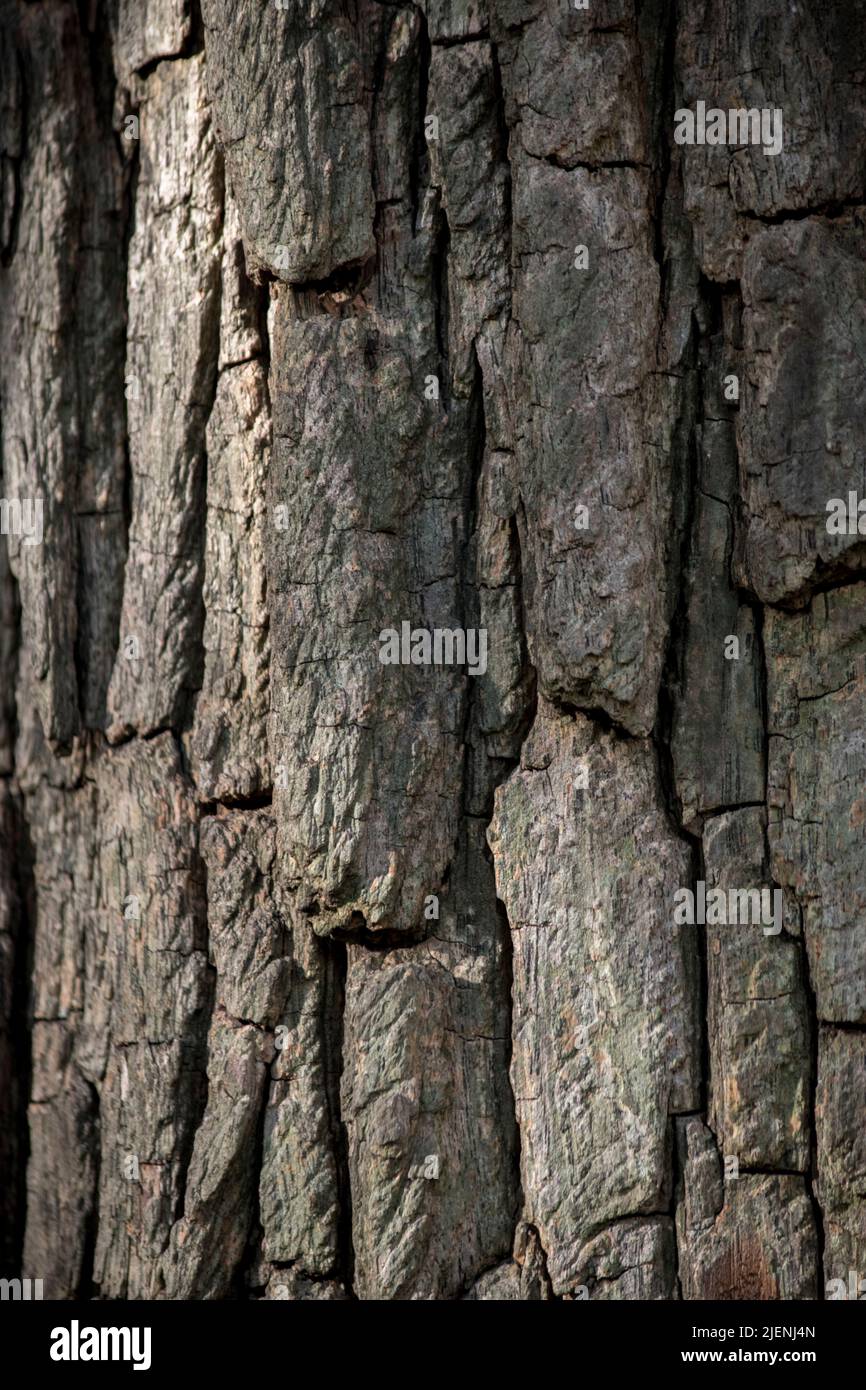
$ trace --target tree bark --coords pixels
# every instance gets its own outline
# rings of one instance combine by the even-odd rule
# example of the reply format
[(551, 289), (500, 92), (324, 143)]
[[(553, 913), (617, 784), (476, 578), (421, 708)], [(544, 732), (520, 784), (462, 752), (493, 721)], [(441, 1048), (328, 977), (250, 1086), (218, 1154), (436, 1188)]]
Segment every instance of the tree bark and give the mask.
[[(3, 0), (0, 70), (0, 438), (5, 542), (0, 542), (0, 1250), (4, 1272), (45, 1280), (46, 1297), (113, 1299), (816, 1299), (866, 1265), (866, 527), (829, 528), (829, 504), (866, 488), (866, 267), (864, 263), (866, 2), (794, 7), (777, 0), (587, 0), (291, 0)], [(700, 104), (777, 112), (783, 145), (676, 143), (676, 113)], [(778, 920), (688, 923), (675, 907), (701, 889), (779, 892)], [(449, 634), (442, 661), (382, 660), (404, 628)]]

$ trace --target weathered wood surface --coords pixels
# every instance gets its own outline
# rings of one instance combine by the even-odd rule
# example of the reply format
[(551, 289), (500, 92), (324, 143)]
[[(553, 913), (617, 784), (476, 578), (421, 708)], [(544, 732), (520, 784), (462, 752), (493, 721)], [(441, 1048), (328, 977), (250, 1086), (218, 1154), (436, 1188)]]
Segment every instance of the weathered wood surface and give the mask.
[[(0, 472), (3, 499), (42, 499), (44, 535), (0, 537), (0, 1252), (5, 1272), (44, 1279), (50, 1297), (331, 1299), (822, 1298), (828, 1281), (866, 1272), (866, 533), (827, 531), (827, 501), (866, 491), (865, 6), (601, 0), (429, 0), (416, 4), (187, 0), (3, 0), (0, 60)], [(700, 102), (782, 110), (783, 149), (676, 144), (674, 111)], [(382, 664), (380, 633), (401, 626), (487, 632), (486, 668)], [(782, 892), (781, 926), (676, 923), (675, 893), (710, 889)]]

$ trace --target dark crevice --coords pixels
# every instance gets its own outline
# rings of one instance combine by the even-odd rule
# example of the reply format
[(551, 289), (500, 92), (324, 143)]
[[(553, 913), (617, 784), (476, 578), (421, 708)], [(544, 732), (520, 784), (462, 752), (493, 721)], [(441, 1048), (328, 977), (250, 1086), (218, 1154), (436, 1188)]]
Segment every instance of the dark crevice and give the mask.
[(532, 1301), (551, 1301), (555, 1299), (552, 1283), (548, 1270), (548, 1258), (542, 1243), (540, 1234), (536, 1226), (527, 1224), (523, 1227), (524, 1247), (524, 1258), (522, 1264), (522, 1273), (521, 1286), (526, 1278), (531, 1282), (537, 1282), (537, 1288), (532, 1289), (536, 1296)]
[(323, 943), (326, 964), (324, 1006), (322, 1025), (326, 1095), (330, 1124), (332, 1147), (336, 1166), (339, 1209), (337, 1229), (337, 1247), (338, 1261), (336, 1274), (350, 1297), (354, 1297), (355, 1264), (352, 1195), (347, 1128), (342, 1114), (341, 1089), (345, 1065), (344, 1046), (346, 986), (348, 970), (348, 947), (332, 938)]
[(749, 808), (764, 808), (766, 803), (762, 801), (745, 801), (736, 803), (726, 804), (706, 808), (700, 807), (700, 814), (705, 820), (723, 815), (736, 813)]
[[(11, 33), (11, 24), (5, 30), (4, 42), (14, 49), (14, 61), (18, 103), (18, 123), (19, 145), (17, 154), (13, 154), (4, 148), (0, 155), (0, 174), (2, 174), (2, 163), (7, 161), (12, 167), (13, 199), (7, 240), (0, 248), (0, 267), (7, 268), (12, 262), (17, 251), (23, 195), (22, 171), (26, 166), (28, 155), (28, 133), (29, 101), (24, 58), (20, 47), (21, 39), (17, 33)], [(15, 97), (7, 96), (6, 100), (11, 104)]]
[(555, 152), (550, 154), (530, 156), (539, 162), (567, 172), (572, 172), (580, 170), (596, 174), (606, 170), (619, 169), (628, 169), (646, 172), (650, 166), (646, 164), (628, 160), (617, 160), (590, 162), (569, 159)]
[(83, 1131), (76, 1136), (82, 1153), (91, 1150), (94, 1160), (94, 1175), (91, 1193), (92, 1198), (85, 1222), (81, 1269), (77, 1288), (74, 1295), (75, 1299), (88, 1301), (98, 1298), (99, 1288), (94, 1282), (95, 1255), (99, 1229), (99, 1206), (101, 1155), (100, 1120), (100, 1096), (98, 1090), (90, 1081), (86, 1082), (91, 1101), (91, 1108)]
[(262, 1261), (263, 1230), (260, 1201), (260, 1180), (264, 1163), (265, 1137), (269, 1097), (270, 1077), (265, 1075), (249, 1168), (251, 1176), (251, 1207), (245, 1249), (233, 1273), (230, 1287), (232, 1299), (246, 1301), (255, 1297), (263, 1286), (254, 1284), (254, 1276)]
[[(108, 394), (112, 411), (122, 418), (123, 476), (112, 508), (98, 506), (89, 494), (75, 496), (76, 602), (77, 626), (72, 653), (81, 726), (104, 726), (107, 686), (119, 647), (124, 571), (130, 520), (129, 435), (126, 417), (125, 359), (128, 319), (128, 258), (135, 184), (137, 180), (139, 142), (135, 140), (129, 166), (114, 127), (114, 114), (119, 95), (113, 64), (111, 21), (105, 4), (79, 5), (82, 59), (79, 131), (77, 185), (80, 190), (76, 251), (79, 263), (92, 258), (93, 269), (77, 277), (71, 296), (70, 321), (85, 345), (95, 332), (106, 332), (98, 311), (93, 322), (93, 275), (99, 276), (99, 298), (111, 306), (113, 351), (111, 381), (99, 382), (97, 389)], [(112, 631), (111, 655), (97, 674), (92, 671), (93, 653), (101, 647), (100, 632), (91, 630), (92, 591), (97, 575), (88, 572), (86, 530), (83, 518), (124, 514), (123, 554), (114, 557), (111, 572), (97, 576), (104, 593), (103, 603)], [(76, 471), (77, 479), (86, 475), (86, 453), (91, 447), (89, 418), (93, 409), (90, 353), (77, 353), (74, 366), (77, 431), (81, 452)], [(98, 240), (103, 227), (112, 249), (87, 245), (95, 226)], [(109, 193), (113, 186), (119, 195), (119, 206), (112, 205)], [(95, 673), (100, 676), (98, 693), (92, 689)]]
[[(159, 737), (165, 733), (169, 733), (177, 756), (182, 775), (191, 794), (194, 784), (192, 772), (183, 738), (173, 729), (163, 729), (142, 737), (142, 741), (146, 742), (153, 738)], [(110, 745), (114, 747), (118, 745)]]
[(799, 1169), (778, 1167), (756, 1164), (747, 1164), (739, 1163), (737, 1169), (738, 1177), (747, 1176), (792, 1177), (799, 1179), (806, 1178), (808, 1184), (808, 1174)]
[(791, 209), (772, 214), (761, 214), (750, 211), (739, 210), (739, 216), (751, 221), (756, 221), (763, 225), (772, 226), (801, 221), (814, 217), (820, 217), (831, 220), (846, 216), (851, 210), (866, 210), (866, 205), (859, 198), (849, 200), (833, 200), (804, 209)]
[[(256, 320), (261, 346), (260, 356), (263, 366), (263, 386), (265, 403), (271, 428), (271, 436), (273, 431), (273, 419), (270, 394), (271, 349), (269, 323), (270, 293), (271, 278), (263, 280), (259, 285), (249, 279), (250, 291), (255, 295), (256, 309)], [(244, 260), (244, 272), (246, 275), (246, 264)]]
[[(754, 664), (758, 685), (760, 720), (761, 718), (762, 744), (761, 752), (764, 798), (765, 806), (769, 790), (769, 707), (768, 674), (764, 633), (764, 611), (759, 605), (752, 609), (754, 622), (755, 642), (755, 657)], [(771, 859), (768, 832), (765, 818), (764, 836), (766, 865), (769, 873)]]
[(686, 1112), (670, 1116), (669, 1125), (670, 1163), (669, 1167), (671, 1186), (668, 1214), (671, 1220), (673, 1233), (673, 1285), (676, 1299), (681, 1300), (683, 1296), (680, 1267), (680, 1249), (676, 1228), (676, 1219), (678, 1210), (685, 1198), (685, 1173), (682, 1159), (680, 1138), (682, 1122), (687, 1118)]
[(205, 43), (205, 31), (200, 0), (190, 0), (190, 24), (189, 33), (177, 51), (160, 54), (144, 63), (135, 70), (135, 76), (141, 81), (146, 81), (163, 62), (177, 62), (189, 59), (204, 51)]
[(221, 810), (232, 811), (246, 811), (253, 812), (258, 810), (271, 808), (272, 802), (272, 795), (270, 791), (260, 793), (235, 796), (228, 794), (221, 798), (200, 802), (199, 812), (201, 817), (205, 817), (218, 815)]
[(183, 1119), (179, 1126), (176, 1154), (179, 1174), (177, 1204), (172, 1216), (173, 1223), (179, 1221), (185, 1214), (187, 1184), (195, 1139), (206, 1115), (209, 1095), (209, 1035), (217, 997), (217, 969), (211, 957), (208, 912), (208, 866), (197, 842), (190, 880), (189, 899), (186, 906), (193, 919), (194, 927), (193, 949), (203, 955), (205, 966), (205, 982), (203, 996), (199, 1007), (187, 1022), (182, 1046), (187, 1058), (183, 1073), (184, 1094), (178, 1103), (178, 1110)]
[[(706, 877), (702, 840), (685, 827), (673, 755), (673, 735), (676, 707), (684, 687), (686, 654), (689, 632), (688, 609), (688, 578), (694, 543), (698, 473), (697, 432), (703, 420), (704, 375), (701, 354), (702, 329), (712, 331), (717, 326), (718, 306), (701, 301), (693, 318), (692, 337), (686, 354), (687, 378), (672, 453), (672, 495), (675, 506), (671, 524), (679, 542), (672, 549), (669, 573), (672, 612), (666, 646), (653, 739), (658, 781), (663, 805), (671, 828), (687, 849), (689, 859), (690, 889), (695, 894), (698, 882)], [(710, 1100), (710, 1056), (708, 1018), (708, 975), (706, 927), (694, 931), (694, 945), (684, 960), (691, 979), (694, 1003), (693, 1024), (697, 1032), (699, 1056), (699, 1105), (706, 1116)], [(676, 1170), (672, 1174), (672, 1193), (676, 1202)], [(677, 1277), (679, 1281), (679, 1251), (677, 1247)]]
[(446, 212), (440, 198), (434, 217), (434, 238), (432, 256), (432, 283), (434, 303), (436, 347), (440, 365), (440, 391), (442, 408), (447, 414), (450, 400), (450, 376), (449, 343), (448, 259), (450, 242), (450, 231)]
[[(132, 141), (132, 155), (125, 171), (123, 243), (122, 259), (124, 268), (125, 301), (124, 306), (124, 323), (128, 326), (129, 315), (128, 276), (130, 249), (134, 228), (137, 193), (140, 170), (140, 140)], [(126, 363), (124, 367), (124, 389), (123, 398), (124, 472), (122, 502), (125, 522), (124, 535), (124, 557), (128, 556), (129, 536), (132, 520), (133, 499), (132, 495), (133, 485), (130, 449), (128, 399), (127, 393), (130, 389)], [(119, 647), (121, 613), (118, 609), (118, 631), (115, 655)]]
[(30, 1156), (30, 1136), (28, 1114), (32, 1076), (32, 1029), (31, 984), (35, 947), (36, 919), (35, 853), (24, 803), (19, 796), (9, 798), (5, 814), (5, 842), (10, 848), (9, 862), (12, 881), (13, 940), (14, 958), (11, 983), (9, 1034), (11, 1057), (14, 1061), (13, 1083), (14, 1089), (10, 1108), (13, 1130), (7, 1150), (10, 1172), (1, 1174), (5, 1187), (14, 1194), (11, 1201), (2, 1205), (11, 1220), (11, 1226), (0, 1245), (5, 1275), (18, 1278), (22, 1268), (27, 1208), (26, 1174)]
[(117, 86), (114, 75), (112, 41), (107, 5), (98, 0), (79, 0), (79, 14), (80, 28), (87, 56), (90, 86), (94, 102), (97, 127), (103, 132), (110, 134)]
[[(272, 1071), (265, 1062), (265, 1069), (253, 1143), (249, 1161), (250, 1187), (250, 1210), (244, 1251), (232, 1275), (231, 1295), (234, 1299), (246, 1301), (260, 1297), (264, 1291), (264, 1285), (255, 1282), (256, 1273), (262, 1268), (264, 1232), (260, 1197), (261, 1177), (264, 1166), (268, 1108), (272, 1100)], [(286, 959), (290, 953), (290, 934), (287, 924), (283, 922), (281, 956)], [(270, 1034), (271, 1030), (264, 1023), (248, 1020), (249, 1024)], [(282, 1000), (281, 1016), (285, 1017), (289, 992), (287, 988)]]
[[(116, 663), (122, 639), (121, 627), (122, 615), (123, 577), (128, 557), (133, 508), (133, 480), (130, 448), (128, 393), (138, 390), (138, 383), (132, 381), (128, 374), (129, 273), (130, 248), (135, 228), (135, 215), (140, 167), (140, 139), (126, 140), (114, 129), (114, 110), (117, 103), (121, 125), (137, 112), (129, 106), (129, 93), (116, 83), (111, 55), (111, 37), (107, 27), (98, 44), (91, 43), (91, 66), (96, 86), (101, 82), (104, 89), (102, 125), (105, 139), (111, 141), (119, 162), (122, 181), (120, 216), (119, 289), (122, 299), (119, 316), (123, 331), (123, 344), (118, 364), (122, 379), (116, 405), (122, 416), (122, 439), (123, 459), (119, 501), (123, 519), (122, 550), (118, 563), (119, 579), (113, 605), (111, 652), (106, 663), (109, 676)], [(84, 653), (75, 657), (79, 673), (79, 704), (81, 700), (81, 671)], [(103, 23), (108, 26), (107, 16), (103, 15)], [(84, 514), (79, 506), (78, 515)]]
[[(506, 1016), (506, 1041), (503, 1062), (504, 1081), (510, 1101), (510, 1118), (512, 1126), (512, 1169), (515, 1198), (513, 1217), (513, 1229), (515, 1234), (525, 1206), (525, 1195), (522, 1184), (522, 1134), (517, 1113), (517, 1105), (511, 1077), (514, 1050), (513, 1031), (514, 1007), (514, 945), (507, 911), (503, 902), (497, 896), (495, 905), (501, 940), (502, 984)], [(515, 1244), (512, 1237), (512, 1251)]]
[[(814, 571), (815, 577), (795, 593), (776, 600), (763, 599), (763, 607), (792, 616), (811, 610), (814, 600), (825, 594), (847, 589), (866, 582), (866, 538), (862, 544), (858, 543), (845, 553), (848, 563), (841, 559), (837, 561), (817, 560)], [(757, 601), (754, 592), (743, 588), (743, 594), (752, 603)]]
[(334, 928), (324, 940), (331, 940), (343, 946), (350, 943), (372, 951), (389, 952), (419, 945), (426, 939), (429, 933), (425, 929), (409, 932), (388, 928), (380, 930), (368, 928), (362, 913), (353, 913), (347, 926)]
[[(380, 97), (383, 91), (387, 63), (389, 43), (394, 26), (397, 22), (397, 11), (390, 14), (390, 24), (384, 24), (381, 32), (379, 46), (373, 66), (369, 124), (371, 133), (372, 153), (371, 180), (372, 192), (375, 203), (377, 221), (379, 214), (380, 171), (377, 166), (378, 141), (377, 136)], [(378, 248), (378, 236), (376, 242)]]
[[(214, 292), (213, 322), (207, 328), (209, 359), (203, 369), (206, 374), (204, 389), (205, 402), (193, 451), (199, 455), (199, 463), (194, 473), (193, 494), (190, 503), (190, 515), (195, 521), (189, 543), (196, 554), (196, 591), (191, 603), (190, 660), (181, 695), (185, 695), (180, 718), (180, 727), (185, 730), (192, 726), (198, 694), (203, 686), (206, 657), (204, 641), (206, 616), (205, 597), (207, 551), (208, 509), (207, 502), (209, 466), (207, 447), (207, 429), (215, 405), (219, 379), (219, 360), (222, 325), (223, 275), (222, 259), (220, 258), (218, 283)], [(220, 187), (221, 237), (225, 219), (226, 180), (223, 157), (217, 154), (217, 175)]]
[[(653, 254), (659, 268), (659, 338), (667, 315), (670, 287), (669, 258), (665, 242), (664, 221), (672, 163), (672, 147), (670, 137), (676, 100), (676, 59), (677, 3), (668, 4), (653, 3), (639, 6), (638, 42), (642, 48), (645, 41), (653, 54), (653, 72), (643, 74), (652, 98), (653, 114), (653, 148), (658, 152), (653, 164), (652, 176), (653, 194)], [(642, 33), (644, 26), (648, 26), (649, 34)]]
[(510, 246), (512, 234), (512, 177), (509, 152), (510, 146), (510, 131), (506, 117), (506, 108), (502, 73), (497, 46), (494, 42), (491, 46), (492, 79), (499, 145), (497, 156), (508, 172), (503, 191), (503, 222)]
[(189, 0), (190, 6), (190, 30), (189, 35), (184, 45), (180, 57), (191, 57), (205, 51), (205, 29), (200, 0)]
[(486, 30), (475, 34), (436, 38), (431, 41), (432, 47), (444, 49), (466, 46), (474, 43), (489, 42), (489, 34)]
[[(513, 545), (514, 565), (514, 582), (518, 623), (521, 636), (521, 650), (522, 666), (526, 680), (526, 698), (522, 715), (515, 729), (515, 740), (521, 750), (533, 726), (537, 715), (539, 698), (537, 670), (530, 660), (527, 640), (528, 624), (526, 606), (523, 559), (518, 518), (514, 515), (510, 521), (510, 534)], [(515, 754), (511, 766), (519, 765), (519, 755)]]
[[(469, 438), (468, 455), (462, 508), (464, 524), (458, 561), (459, 575), (460, 623), (464, 631), (479, 627), (481, 615), (476, 575), (476, 555), (480, 502), (479, 494), (486, 447), (486, 425), (483, 394), (483, 376), (476, 352), (474, 358), (475, 370), (467, 429)], [(477, 681), (467, 677), (463, 703), (463, 728), (461, 737), (464, 759), (463, 782), (463, 811), (468, 811), (467, 792), (473, 781), (471, 762), (474, 752), (472, 737), (478, 689)]]
[(572, 719), (581, 716), (595, 724), (602, 733), (607, 734), (618, 740), (633, 742), (640, 740), (643, 736), (632, 731), (616, 719), (604, 708), (597, 706), (583, 706), (558, 697), (548, 697), (549, 701), (558, 712)]
[[(523, 712), (510, 732), (515, 752), (511, 758), (492, 757), (487, 750), (481, 725), (479, 701), (480, 687), (470, 680), (465, 700), (462, 739), (464, 749), (462, 819), (454, 854), (456, 863), (465, 857), (468, 823), (476, 809), (487, 826), (493, 817), (495, 792), (519, 761), (519, 750), (533, 722), (537, 701), (534, 673), (528, 662), (519, 527), (513, 517), (510, 528), (523, 669), (528, 678)], [(503, 1141), (509, 1149), (513, 1209), (510, 1248), (495, 1252), (496, 1263), (507, 1258), (513, 1249), (524, 1201), (521, 1180), (521, 1135), (511, 1077), (513, 1046), (513, 941), (506, 907), (491, 888), (490, 906), (499, 937), (501, 970), (496, 986), (502, 1019), (503, 1052), (496, 1071), (501, 1084), (500, 1116)], [(482, 485), (487, 439), (483, 373), (476, 349), (470, 427), (472, 443), (464, 499), (465, 530), (459, 565), (462, 625), (466, 628), (480, 625), (483, 617), (478, 579), (478, 549), (482, 508)], [(493, 876), (493, 855), (485, 840), (483, 851)], [(474, 1270), (465, 1288), (471, 1288), (484, 1271)]]
[(335, 317), (346, 317), (357, 311), (356, 301), (373, 279), (375, 274), (377, 256), (372, 256), (347, 262), (336, 267), (324, 278), (290, 283), (298, 317), (303, 319), (322, 314), (329, 314)]
[(429, 169), (429, 159), (424, 128), (429, 88), (430, 67), (432, 54), (426, 15), (423, 9), (416, 7), (419, 23), (418, 60), (418, 107), (414, 141), (409, 162), (409, 181), (412, 236), (417, 234), (422, 184), (426, 183)]

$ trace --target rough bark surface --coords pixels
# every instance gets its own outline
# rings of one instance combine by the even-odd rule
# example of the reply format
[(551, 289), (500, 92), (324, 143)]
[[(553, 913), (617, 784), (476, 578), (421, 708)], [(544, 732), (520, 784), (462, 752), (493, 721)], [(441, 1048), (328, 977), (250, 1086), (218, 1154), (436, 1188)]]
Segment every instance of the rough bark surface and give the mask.
[[(816, 7), (773, 0), (587, 0), (200, 0), (1, 0), (0, 73), (0, 1264), (60, 1299), (815, 1299), (866, 1262), (866, 528), (827, 529), (828, 501), (866, 490), (865, 0)], [(675, 142), (675, 111), (697, 104), (782, 111), (783, 149)], [(384, 664), (382, 633), (409, 628), (486, 633), (485, 663)], [(697, 887), (781, 898), (777, 922), (678, 921), (677, 896)], [(41, 504), (42, 535), (15, 524), (13, 500)]]

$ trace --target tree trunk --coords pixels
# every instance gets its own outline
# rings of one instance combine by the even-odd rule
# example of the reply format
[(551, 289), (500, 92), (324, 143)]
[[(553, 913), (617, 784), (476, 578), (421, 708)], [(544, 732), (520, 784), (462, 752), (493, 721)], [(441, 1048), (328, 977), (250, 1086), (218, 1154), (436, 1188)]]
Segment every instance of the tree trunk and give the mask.
[[(0, 955), (3, 1269), (45, 1281), (46, 1297), (119, 1299), (816, 1299), (866, 1265), (866, 737), (866, 526), (850, 493), (866, 489), (866, 270), (863, 265), (866, 3), (567, 0), (201, 0), (4, 0), (0, 106), (0, 388), (3, 508), (0, 559)], [(739, 141), (702, 143), (701, 104), (744, 115)]]

